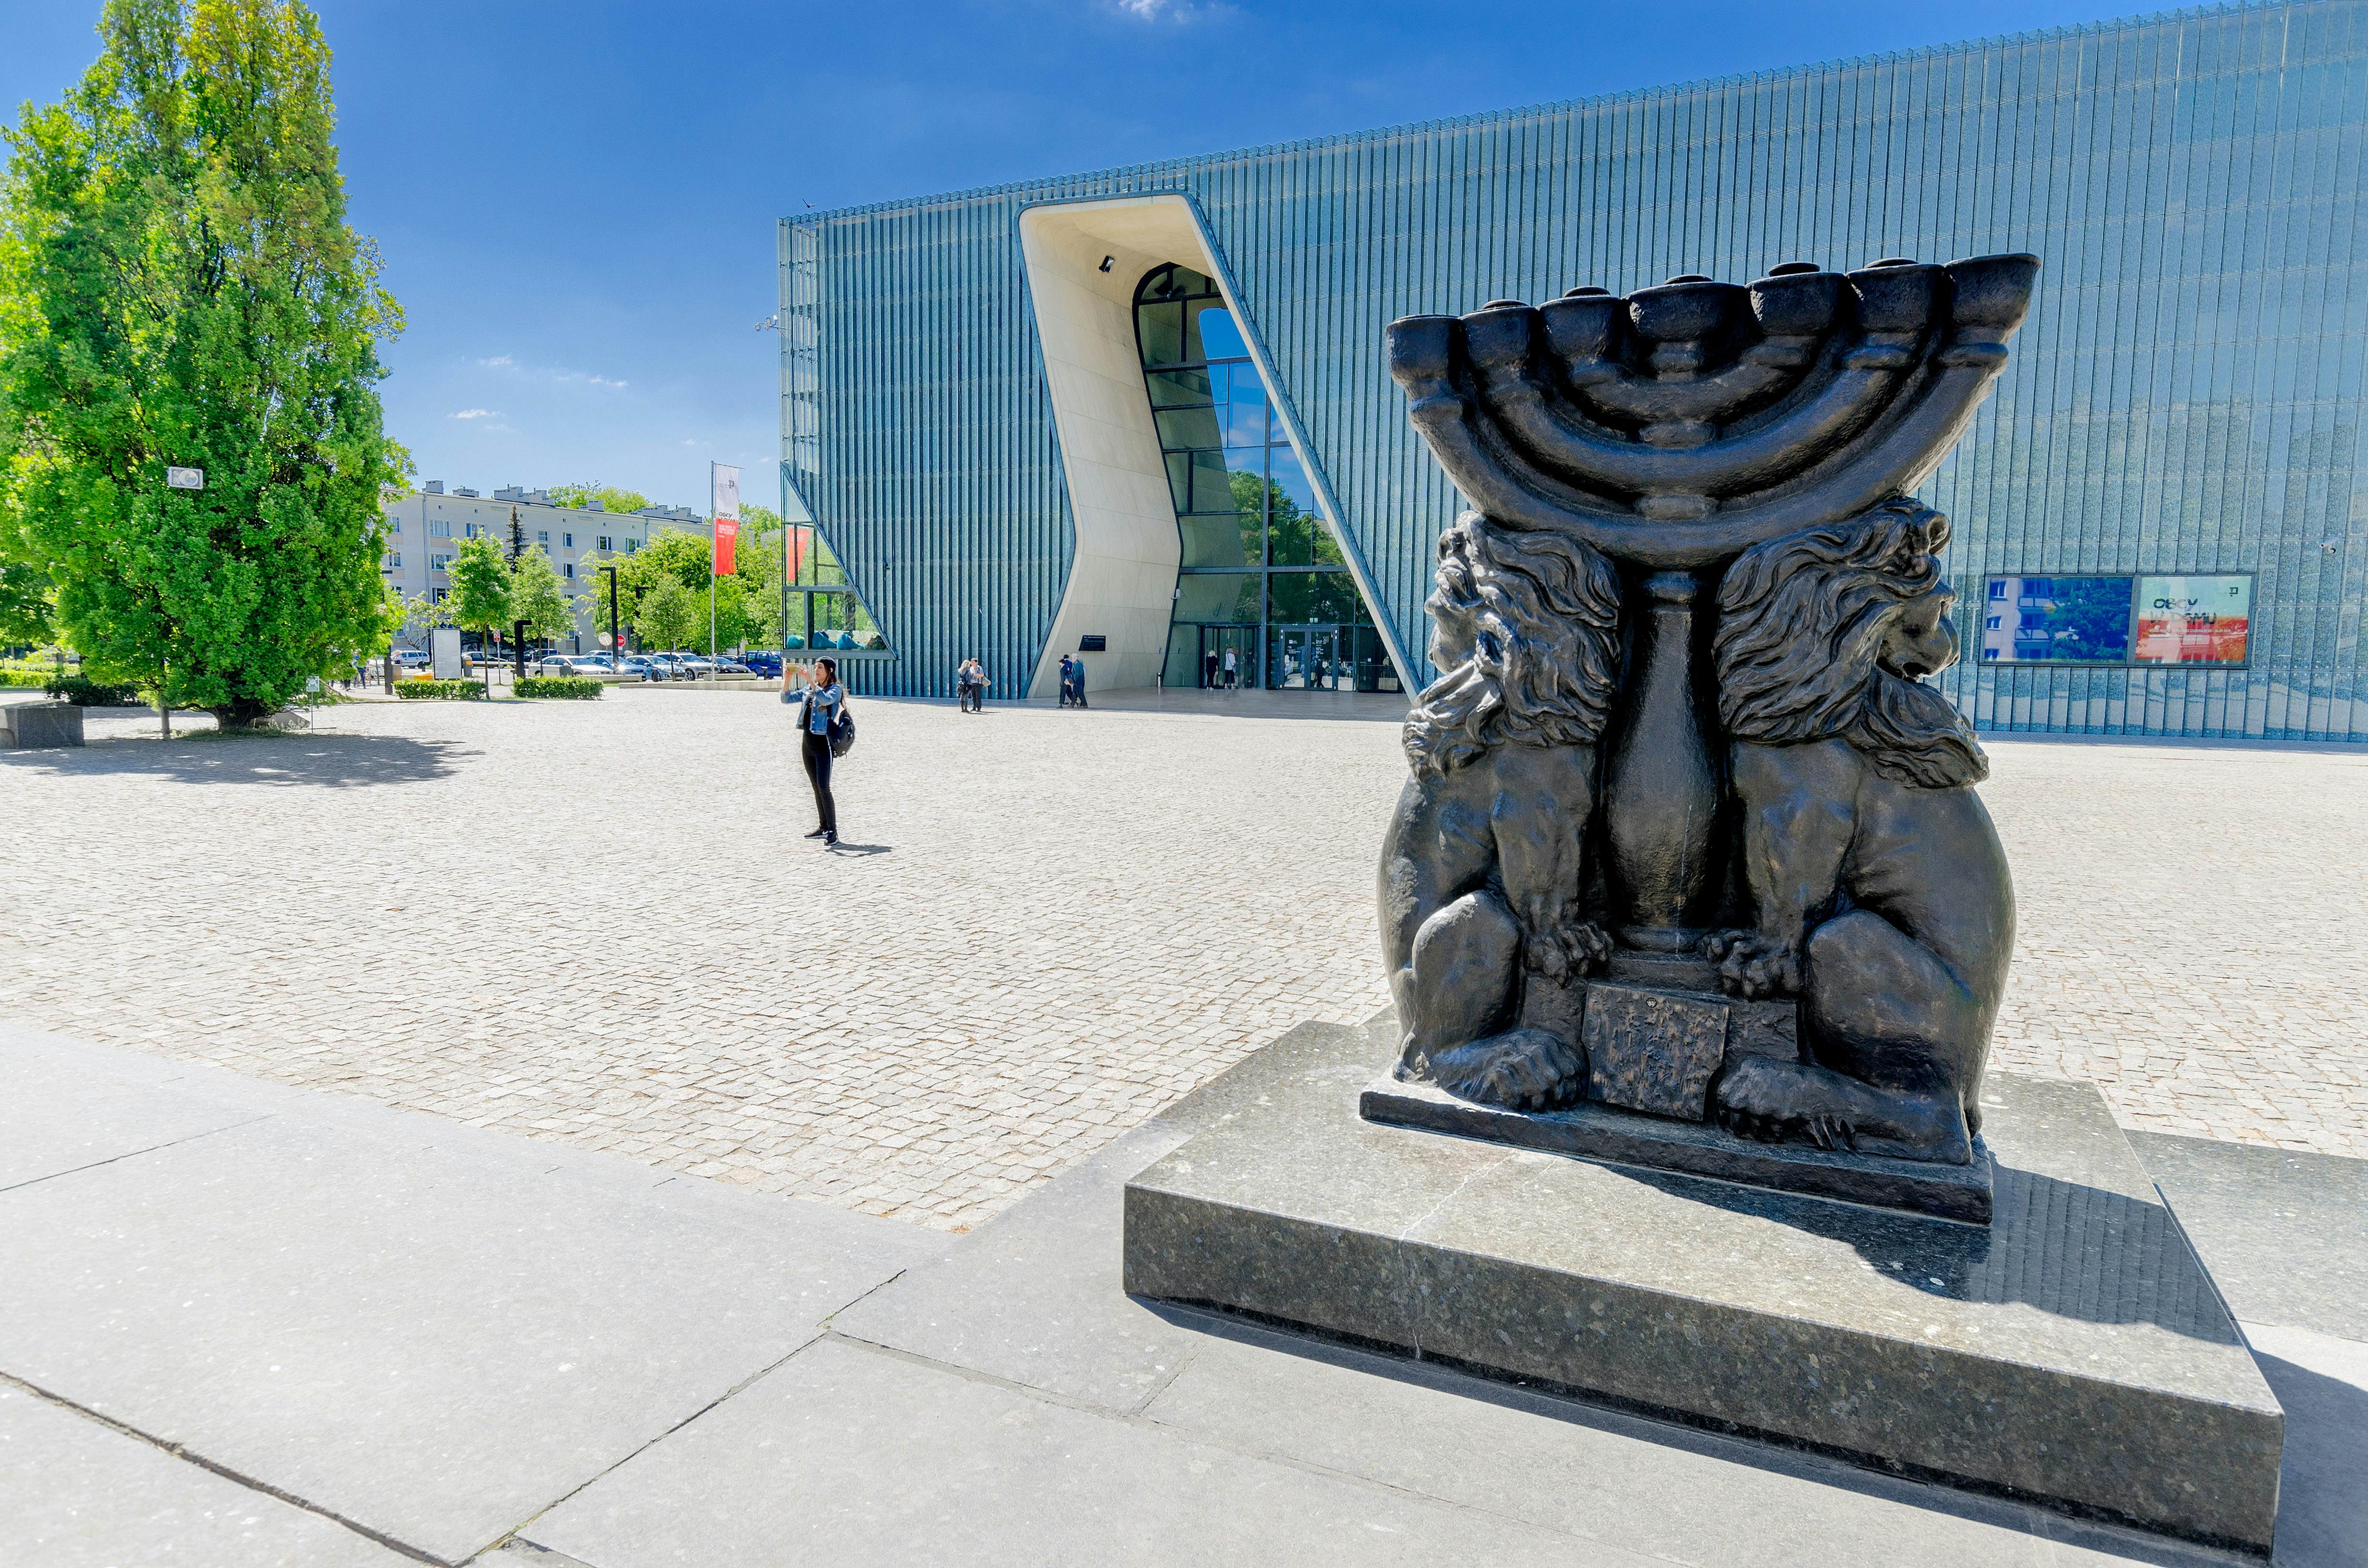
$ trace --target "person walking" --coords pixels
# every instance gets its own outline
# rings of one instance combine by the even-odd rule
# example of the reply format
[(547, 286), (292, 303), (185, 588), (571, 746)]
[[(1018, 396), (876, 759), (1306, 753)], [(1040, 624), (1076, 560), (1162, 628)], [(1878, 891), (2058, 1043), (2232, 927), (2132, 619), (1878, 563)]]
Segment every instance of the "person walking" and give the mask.
[(983, 712), (985, 692), (991, 685), (991, 679), (984, 669), (983, 662), (974, 654), (969, 659), (970, 679), (970, 710), (974, 713)]
[(844, 690), (837, 678), (835, 660), (825, 658), (815, 662), (814, 680), (802, 708), (800, 726), (803, 761), (812, 787), (819, 820), (818, 827), (804, 836), (821, 839), (827, 847), (837, 843), (835, 802), (831, 788), (833, 731), (845, 714)]
[(1235, 689), (1238, 683), (1237, 653), (1235, 650), (1229, 648), (1224, 653), (1224, 685), (1226, 689)]
[(965, 712), (972, 711), (979, 668), (975, 656), (966, 656), (958, 666), (956, 678), (958, 699), (958, 710)]
[(1214, 689), (1218, 684), (1218, 653), (1213, 648), (1203, 652), (1203, 676), (1201, 684), (1204, 688)]
[(1064, 653), (1059, 665), (1059, 690), (1058, 706), (1065, 708), (1071, 705), (1075, 692), (1075, 666), (1071, 656)]

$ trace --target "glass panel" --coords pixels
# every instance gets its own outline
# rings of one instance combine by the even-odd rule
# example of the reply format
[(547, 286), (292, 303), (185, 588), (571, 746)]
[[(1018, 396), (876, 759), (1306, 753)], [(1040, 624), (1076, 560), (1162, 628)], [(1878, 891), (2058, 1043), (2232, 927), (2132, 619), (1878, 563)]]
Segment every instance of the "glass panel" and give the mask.
[(1993, 663), (2123, 664), (2129, 662), (2133, 579), (2127, 576), (1991, 577), (1982, 607), (1981, 660)]
[[(869, 616), (850, 594), (818, 593), (812, 596), (812, 633), (806, 646), (818, 651), (880, 648), (885, 643)], [(792, 605), (792, 631), (803, 620)]]
[(1173, 450), (1222, 446), (1217, 412), (1213, 408), (1202, 407), (1157, 413), (1155, 417), (1163, 449)]
[(1354, 624), (1369, 622), (1352, 577), (1345, 572), (1276, 572), (1270, 575), (1269, 620), (1278, 623)]
[(1196, 360), (1247, 358), (1247, 343), (1236, 324), (1219, 300), (1190, 301), (1182, 307), (1186, 313), (1183, 347), (1187, 359)]
[(1260, 574), (1198, 574), (1190, 572), (1179, 574), (1175, 619), (1189, 622), (1256, 624), (1259, 619)]
[(1190, 456), (1185, 453), (1168, 453), (1165, 458), (1173, 506), (1180, 514), (1190, 509)]
[(2135, 660), (2140, 664), (2240, 665), (2247, 663), (2252, 578), (2245, 575), (2184, 577), (2149, 576), (2138, 578)]
[(1291, 449), (1280, 446), (1270, 449), (1269, 533), (1273, 565), (1344, 565), (1340, 549), (1313, 506), (1312, 488)]
[(1184, 306), (1179, 303), (1147, 303), (1138, 307), (1137, 317), (1141, 350), (1146, 365), (1172, 364), (1184, 358)]
[(1182, 550), (1181, 564), (1187, 567), (1253, 567), (1258, 565), (1258, 533), (1255, 519), (1245, 520), (1231, 513), (1186, 514), (1178, 518)]
[(1225, 469), (1224, 454), (1217, 451), (1197, 451), (1190, 454), (1192, 485), (1190, 510), (1233, 512), (1235, 506), (1231, 483)]
[(1264, 446), (1269, 439), (1269, 404), (1254, 367), (1244, 363), (1211, 368), (1212, 385), (1218, 392), (1224, 430), (1223, 444), (1230, 446)]
[(1152, 372), (1145, 377), (1154, 407), (1201, 404), (1212, 401), (1210, 372), (1203, 369), (1181, 369)]

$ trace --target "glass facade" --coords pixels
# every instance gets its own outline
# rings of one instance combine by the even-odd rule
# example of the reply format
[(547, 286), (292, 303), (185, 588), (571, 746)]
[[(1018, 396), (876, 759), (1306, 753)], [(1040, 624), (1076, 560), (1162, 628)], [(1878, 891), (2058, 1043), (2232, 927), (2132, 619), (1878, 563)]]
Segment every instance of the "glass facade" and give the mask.
[(1179, 533), (1180, 568), (1164, 680), (1170, 686), (1367, 691), (1399, 688), (1372, 620), (1254, 363), (1246, 339), (1212, 278), (1173, 263), (1147, 272), (1135, 290), (1134, 319), (1144, 381)]
[[(781, 229), (783, 470), (905, 663), (871, 672), (889, 690), (940, 693), (973, 642), (1001, 668), (1037, 667), (1073, 573), (1072, 498), (1019, 233), (1034, 208), (1171, 195), (1188, 202), (1239, 320), (1195, 281), (1138, 324), (1184, 547), (1167, 678), (1207, 668), (1201, 627), (1263, 682), (1338, 662), (1275, 632), (1312, 623), (1332, 564), (1317, 534), (1277, 525), (1283, 501), (1337, 522), (1381, 622), (1420, 681), (1434, 545), (1460, 503), (1411, 428), (1383, 358), (1383, 329), (1394, 318), (1596, 285), (1623, 292), (1687, 272), (1744, 282), (1796, 258), (1834, 267), (2031, 250), (2045, 264), (2010, 363), (1954, 454), (1918, 494), (1955, 523), (1944, 563), (1959, 586), (1964, 660), (1939, 684), (1982, 730), (2368, 742), (2368, 0), (2311, 0), (2192, 10), (800, 216)], [(2020, 654), (2022, 598), (2048, 600), (2050, 657)], [(1988, 628), (1991, 581), (2012, 581), (2013, 627)], [(1229, 329), (1268, 373), (1236, 386)], [(1277, 471), (1279, 419), (1313, 472)], [(2120, 593), (2126, 646), (2108, 636)]]

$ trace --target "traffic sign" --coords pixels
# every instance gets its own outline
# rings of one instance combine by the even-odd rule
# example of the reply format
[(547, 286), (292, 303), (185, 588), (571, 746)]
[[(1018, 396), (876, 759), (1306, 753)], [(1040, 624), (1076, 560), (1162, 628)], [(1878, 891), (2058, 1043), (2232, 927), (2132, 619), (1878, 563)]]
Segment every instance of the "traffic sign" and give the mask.
[(168, 466), (166, 472), (166, 482), (169, 488), (200, 491), (204, 488), (204, 475), (202, 468)]

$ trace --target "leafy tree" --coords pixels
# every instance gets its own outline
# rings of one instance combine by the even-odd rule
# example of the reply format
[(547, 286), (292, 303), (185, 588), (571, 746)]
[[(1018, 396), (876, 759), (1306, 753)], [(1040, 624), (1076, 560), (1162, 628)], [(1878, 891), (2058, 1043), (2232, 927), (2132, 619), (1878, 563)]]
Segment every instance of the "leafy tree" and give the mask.
[(608, 512), (630, 514), (652, 505), (650, 499), (637, 492), (606, 485), (593, 480), (550, 486), (546, 492), (557, 504), (567, 506), (581, 507), (595, 500), (600, 501)]
[[(500, 629), (512, 622), (512, 580), (500, 546), (489, 534), (461, 540), (449, 570), (450, 587), (448, 607), (454, 620), (461, 627), (477, 630), (484, 639), (489, 656)], [(490, 665), (486, 682), (490, 687)]]
[(632, 624), (643, 646), (663, 651), (686, 646), (695, 629), (703, 629), (705, 615), (704, 596), (695, 596), (678, 581), (669, 578), (660, 582), (642, 595)]
[[(376, 250), (347, 226), (333, 129), (328, 52), (313, 13), (296, 0), (107, 0), (100, 58), (60, 103), (24, 110), (0, 194), (0, 483), (9, 578), (28, 562), (53, 582), (57, 629), (98, 670), (133, 679), (173, 705), (208, 707), (226, 727), (247, 726), (386, 640), (396, 615), (379, 572), (381, 496), (408, 475), (408, 457), (382, 432), (378, 345), (401, 330), (400, 308), (379, 285)], [(167, 463), (202, 468), (203, 491), (167, 489)]]
[(511, 588), (508, 616), (510, 623), (524, 623), (528, 636), (559, 641), (575, 633), (575, 614), (563, 580), (540, 543), (529, 547), (511, 569)]

